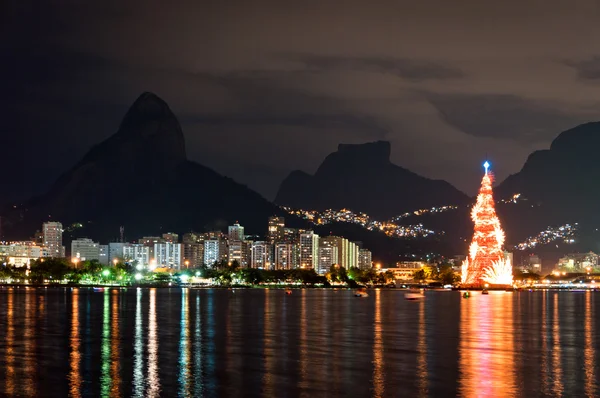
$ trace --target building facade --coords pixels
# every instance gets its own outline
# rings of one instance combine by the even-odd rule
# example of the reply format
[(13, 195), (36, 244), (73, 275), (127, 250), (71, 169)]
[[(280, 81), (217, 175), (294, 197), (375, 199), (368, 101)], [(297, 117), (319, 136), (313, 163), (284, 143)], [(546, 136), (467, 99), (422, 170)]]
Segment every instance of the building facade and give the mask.
[(137, 266), (148, 267), (151, 259), (150, 254), (150, 248), (143, 244), (128, 244), (123, 247), (123, 258), (125, 261), (134, 263)]
[(100, 247), (99, 243), (86, 238), (80, 238), (72, 241), (71, 244), (71, 257), (78, 260), (83, 261), (100, 260)]
[(253, 268), (270, 270), (273, 269), (272, 249), (272, 245), (265, 241), (258, 241), (252, 242), (251, 249), (251, 267)]
[(268, 233), (267, 238), (268, 242), (272, 243), (280, 242), (284, 241), (285, 235), (285, 221), (284, 217), (279, 217), (273, 216), (275, 217), (269, 217), (268, 222)]
[(320, 242), (319, 251), (317, 273), (323, 275), (329, 271), (333, 265), (339, 265), (338, 250), (337, 246), (327, 241)]
[(49, 257), (64, 257), (65, 255), (64, 248), (62, 243), (63, 227), (60, 222), (44, 222), (42, 228), (44, 244), (48, 251)]
[(359, 249), (359, 251), (358, 268), (359, 268), (364, 270), (372, 268), (372, 254), (370, 250), (366, 249), (362, 248), (364, 249)]
[(302, 231), (299, 236), (300, 240), (300, 268), (307, 269), (313, 269), (317, 270), (318, 266), (319, 248), (319, 236), (312, 231)]
[(123, 254), (124, 250), (124, 247), (128, 245), (128, 243), (120, 242), (110, 242), (108, 245), (108, 264), (113, 265), (124, 260)]
[(299, 254), (298, 245), (291, 243), (276, 243), (274, 246), (274, 265), (275, 269), (293, 269), (298, 267), (299, 260), (298, 256)]
[(238, 223), (237, 223), (232, 226), (228, 226), (228, 239), (231, 241), (243, 241), (244, 239), (244, 227), (242, 226)]
[(154, 252), (156, 264), (159, 267), (164, 267), (173, 269), (180, 270), (182, 265), (182, 252), (180, 243), (164, 242), (166, 243), (156, 243), (154, 246)]
[(216, 239), (208, 239), (204, 241), (204, 266), (212, 267), (216, 263), (220, 261), (220, 246), (221, 248), (220, 240)]

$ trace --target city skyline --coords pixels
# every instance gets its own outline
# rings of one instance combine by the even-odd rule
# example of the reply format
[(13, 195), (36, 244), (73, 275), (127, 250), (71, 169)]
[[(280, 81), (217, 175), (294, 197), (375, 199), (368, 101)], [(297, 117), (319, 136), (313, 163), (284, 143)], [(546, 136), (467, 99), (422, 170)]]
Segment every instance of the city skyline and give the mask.
[[(231, 266), (269, 270), (313, 269), (319, 275), (325, 275), (333, 265), (348, 269), (352, 268), (369, 269), (373, 267), (371, 251), (362, 247), (362, 243), (349, 242), (347, 238), (336, 236), (320, 236), (309, 230), (286, 227), (284, 217), (273, 216), (268, 219), (268, 226), (264, 241), (258, 235), (244, 235), (244, 227), (237, 222), (227, 228), (227, 233), (218, 230), (204, 233), (188, 232), (180, 237), (178, 233), (167, 232), (157, 236), (145, 236), (129, 242), (124, 239), (124, 228), (120, 226), (121, 240), (113, 242), (101, 242), (85, 237), (71, 239), (69, 251), (63, 245), (63, 226), (59, 221), (47, 222), (42, 225), (42, 233), (36, 232), (30, 241), (0, 242), (0, 258), (4, 259), (4, 266), (9, 265), (29, 268), (31, 262), (46, 258), (68, 258), (75, 267), (84, 262), (95, 261), (104, 266), (113, 266), (125, 262), (150, 271), (165, 269), (176, 271), (205, 267), (215, 268), (224, 263)], [(302, 236), (309, 236), (308, 241)]]

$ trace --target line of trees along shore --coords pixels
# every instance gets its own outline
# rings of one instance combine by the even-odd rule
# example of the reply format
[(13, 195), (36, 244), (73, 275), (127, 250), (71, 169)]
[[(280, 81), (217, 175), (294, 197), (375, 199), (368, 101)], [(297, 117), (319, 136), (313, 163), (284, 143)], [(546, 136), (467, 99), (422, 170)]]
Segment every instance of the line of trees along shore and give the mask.
[(394, 284), (394, 276), (392, 272), (379, 273), (374, 269), (363, 270), (356, 268), (347, 269), (333, 265), (325, 275), (319, 275), (312, 269), (268, 270), (241, 267), (234, 261), (231, 265), (226, 262), (215, 263), (212, 267), (204, 267), (182, 270), (174, 273), (168, 272), (150, 271), (131, 262), (120, 262), (112, 266), (105, 266), (94, 260), (81, 262), (74, 264), (63, 258), (46, 258), (32, 261), (28, 267), (17, 267), (10, 265), (0, 265), (0, 282), (7, 283), (105, 285), (164, 285), (194, 282), (194, 278), (211, 279), (215, 285), (224, 286), (246, 285), (253, 286), (266, 284), (318, 286), (344, 285), (351, 287), (370, 285), (382, 286)]

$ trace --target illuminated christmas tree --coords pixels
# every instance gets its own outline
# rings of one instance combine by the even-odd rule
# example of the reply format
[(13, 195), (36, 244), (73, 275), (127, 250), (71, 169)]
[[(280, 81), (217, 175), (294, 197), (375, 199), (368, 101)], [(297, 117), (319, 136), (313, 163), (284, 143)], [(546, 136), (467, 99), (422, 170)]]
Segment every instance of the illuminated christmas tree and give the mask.
[(474, 233), (472, 242), (469, 249), (469, 257), (463, 262), (461, 280), (464, 285), (480, 286), (485, 283), (494, 284), (512, 284), (512, 267), (509, 261), (504, 260), (503, 246), (505, 235), (495, 211), (495, 206), (492, 193), (493, 174), (488, 171), (490, 164), (486, 161), (484, 165), (485, 171), (476, 203), (471, 212), (471, 217), (474, 223)]

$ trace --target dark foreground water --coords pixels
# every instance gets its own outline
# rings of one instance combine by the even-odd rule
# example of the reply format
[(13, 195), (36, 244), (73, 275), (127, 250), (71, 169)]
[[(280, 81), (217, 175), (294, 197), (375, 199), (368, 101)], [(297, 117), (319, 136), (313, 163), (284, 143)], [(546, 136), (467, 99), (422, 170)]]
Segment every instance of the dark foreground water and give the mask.
[(179, 396), (270, 397), (491, 396), (599, 396), (597, 360), (599, 356), (597, 335), (600, 292), (537, 292), (474, 294), (470, 299), (462, 299), (459, 292), (427, 292), (424, 302), (405, 301), (403, 291), (387, 290), (371, 291), (369, 298), (355, 298), (350, 290), (296, 290), (289, 297), (281, 290), (114, 289), (103, 293), (87, 289), (48, 289), (0, 288), (0, 396)]

